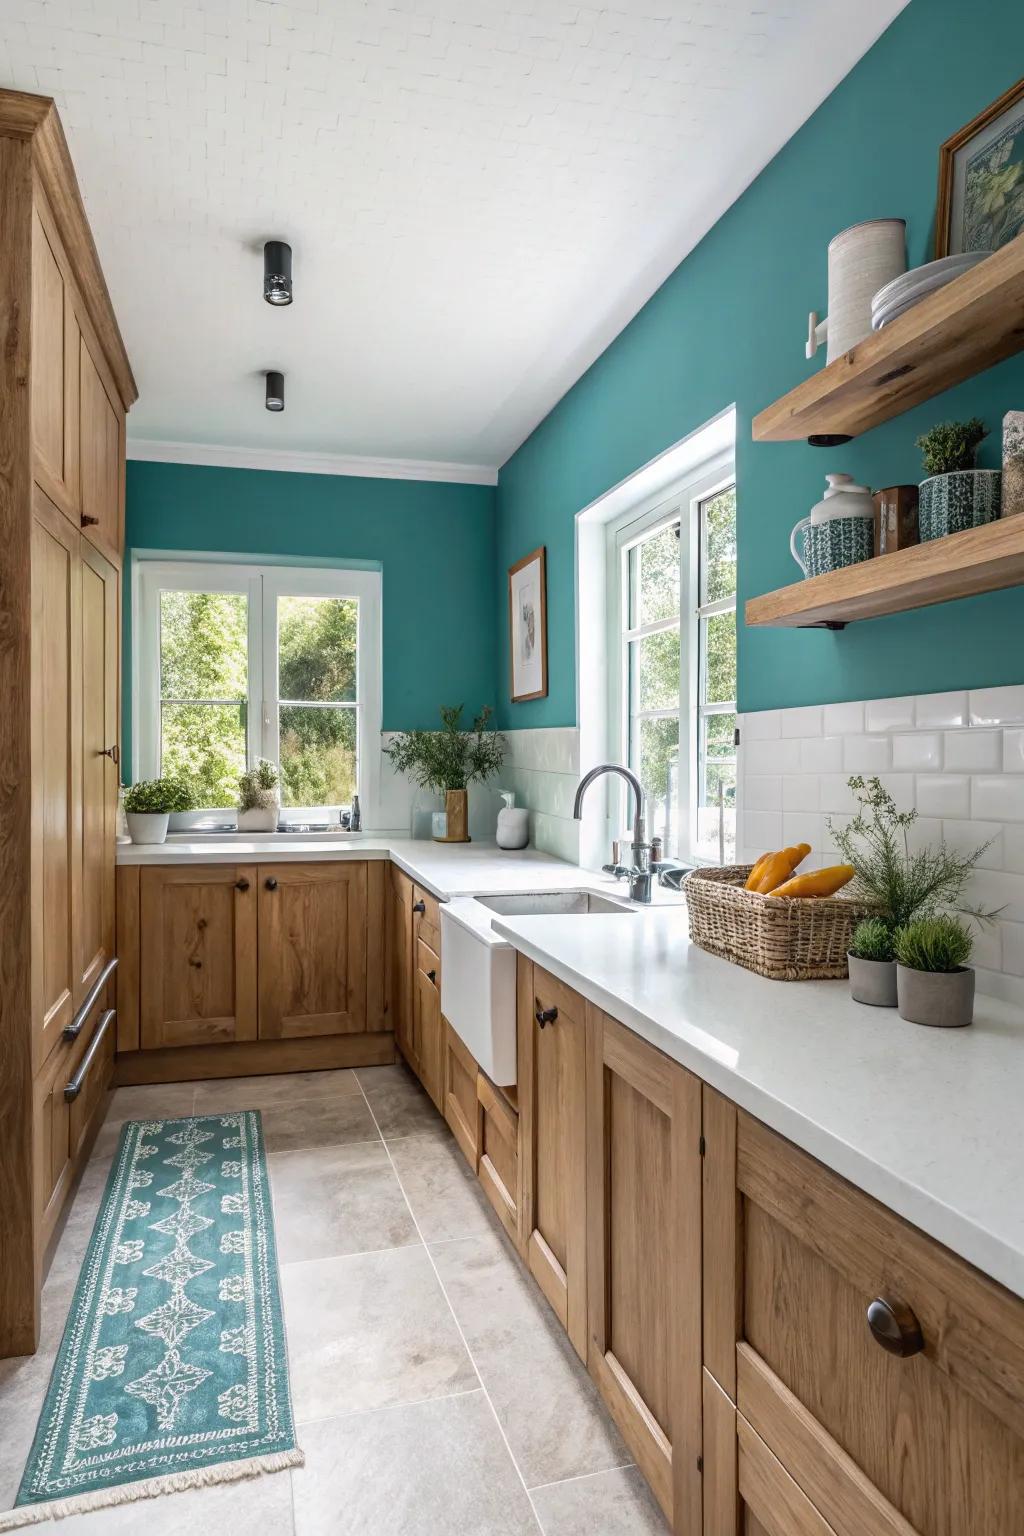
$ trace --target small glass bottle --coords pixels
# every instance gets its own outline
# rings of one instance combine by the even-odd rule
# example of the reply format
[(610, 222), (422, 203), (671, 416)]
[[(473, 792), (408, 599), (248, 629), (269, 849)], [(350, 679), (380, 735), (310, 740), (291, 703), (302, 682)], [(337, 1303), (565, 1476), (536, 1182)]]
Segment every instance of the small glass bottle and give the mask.
[(350, 819), (350, 831), (357, 832), (361, 830), (361, 813), (358, 793), (353, 795)]

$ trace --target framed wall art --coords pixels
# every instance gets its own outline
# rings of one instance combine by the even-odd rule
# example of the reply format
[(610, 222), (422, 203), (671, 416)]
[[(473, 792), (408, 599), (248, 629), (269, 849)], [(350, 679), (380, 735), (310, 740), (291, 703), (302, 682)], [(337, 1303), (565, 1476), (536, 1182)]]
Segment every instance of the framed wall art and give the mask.
[(941, 146), (936, 224), (936, 258), (973, 251), (996, 251), (1024, 230), (1024, 82), (1023, 78)]
[(512, 702), (520, 702), (546, 696), (548, 691), (546, 624), (546, 547), (539, 547), (509, 568), (508, 577), (511, 687)]

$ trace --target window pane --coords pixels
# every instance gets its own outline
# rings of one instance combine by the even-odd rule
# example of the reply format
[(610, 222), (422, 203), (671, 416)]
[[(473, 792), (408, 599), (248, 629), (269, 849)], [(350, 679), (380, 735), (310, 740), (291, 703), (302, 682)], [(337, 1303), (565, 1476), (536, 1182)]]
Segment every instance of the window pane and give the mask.
[(730, 862), (735, 856), (736, 795), (736, 751), (734, 743), (736, 715), (729, 713), (702, 717), (699, 757), (697, 852), (698, 856), (718, 862), (722, 855), (722, 840), (724, 840), (724, 862)]
[(243, 699), (247, 696), (248, 602), (244, 594), (188, 591), (163, 591), (160, 595), (160, 639), (161, 695), (162, 699)]
[(680, 631), (676, 628), (646, 636), (630, 645), (634, 670), (631, 684), (635, 701), (634, 707), (639, 711), (678, 709), (680, 692)]
[(665, 854), (675, 853), (678, 839), (678, 755), (679, 733), (678, 717), (670, 719), (641, 720), (633, 726), (638, 732), (638, 763), (636, 767), (647, 798), (648, 836), (661, 835)]
[(180, 778), (191, 784), (201, 807), (228, 807), (237, 804), (238, 779), (246, 765), (246, 705), (242, 702), (231, 704), (183, 704), (165, 701), (161, 704), (161, 775)]
[(286, 806), (316, 806), (348, 804), (358, 787), (356, 780), (356, 710), (347, 708), (315, 707), (283, 704), (280, 708), (280, 765), (282, 780), (282, 803)]
[(631, 628), (677, 616), (680, 610), (679, 562), (680, 556), (679, 524), (674, 524), (653, 535), (630, 552)]
[(358, 603), (355, 599), (283, 596), (278, 601), (279, 698), (299, 701), (354, 702), (356, 698), (356, 675)]
[(704, 502), (701, 509), (704, 525), (704, 563), (701, 575), (701, 602), (710, 602), (736, 594), (736, 487), (730, 487)]
[(702, 703), (729, 703), (736, 699), (736, 618), (734, 610), (713, 616), (701, 621)]

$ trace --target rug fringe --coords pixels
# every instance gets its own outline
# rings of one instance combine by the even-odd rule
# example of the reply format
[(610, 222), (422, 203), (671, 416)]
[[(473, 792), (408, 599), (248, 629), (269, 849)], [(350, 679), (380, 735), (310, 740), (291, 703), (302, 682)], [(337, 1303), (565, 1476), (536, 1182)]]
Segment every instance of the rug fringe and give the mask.
[(241, 1480), (304, 1465), (304, 1453), (297, 1447), (290, 1450), (166, 1475), (117, 1485), (49, 1502), (20, 1506), (0, 1514), (0, 1533), (43, 1522), (185, 1490)]

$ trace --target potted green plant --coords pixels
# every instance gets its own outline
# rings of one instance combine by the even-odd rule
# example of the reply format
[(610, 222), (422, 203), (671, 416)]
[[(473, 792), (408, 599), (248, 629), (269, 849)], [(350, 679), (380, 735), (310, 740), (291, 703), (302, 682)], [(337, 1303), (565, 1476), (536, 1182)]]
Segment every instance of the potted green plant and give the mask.
[(462, 728), (463, 705), (441, 708), (441, 729), (433, 731), (415, 730), (397, 735), (384, 749), (397, 773), (408, 774), (419, 786), (445, 794), (446, 805), (446, 833), (434, 840), (450, 842), (468, 842), (468, 785), (475, 780), (485, 780), (500, 770), (504, 759), (505, 741), (490, 724), (492, 710), (487, 706), (480, 711), (469, 730)]
[(175, 798), (175, 787), (174, 782), (163, 778), (150, 781), (140, 781), (126, 788), (124, 799), (124, 807), (130, 836), (133, 842), (139, 844), (161, 844), (166, 840), (170, 810)]
[(238, 782), (239, 792), (237, 816), (237, 826), (240, 831), (276, 831), (279, 819), (280, 803), (279, 789), (280, 777), (276, 764), (265, 759), (258, 759), (255, 765), (240, 776)]
[(180, 778), (170, 778), (165, 781), (168, 792), (169, 818), (169, 832), (184, 831), (190, 823), (191, 813), (198, 807), (198, 798), (191, 784)]
[(856, 1001), (873, 1006), (893, 1007), (897, 1005), (896, 969), (892, 930), (884, 919), (875, 917), (862, 920), (854, 930), (848, 955), (849, 972), (852, 996)]
[(989, 523), (999, 518), (1001, 497), (1001, 470), (977, 470), (975, 463), (977, 449), (988, 433), (984, 423), (976, 417), (964, 422), (940, 423), (915, 440), (923, 455), (923, 466), (927, 477), (919, 486), (919, 529), (922, 542)]
[(897, 967), (898, 1008), (900, 1016), (907, 1021), (937, 1027), (964, 1027), (972, 1022), (976, 972), (967, 965), (972, 949), (972, 936), (962, 922), (948, 914), (918, 919), (897, 931), (894, 938)]

